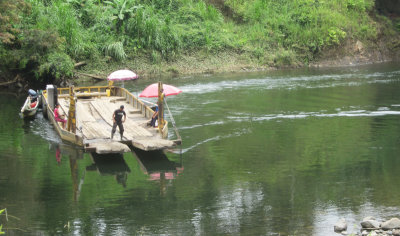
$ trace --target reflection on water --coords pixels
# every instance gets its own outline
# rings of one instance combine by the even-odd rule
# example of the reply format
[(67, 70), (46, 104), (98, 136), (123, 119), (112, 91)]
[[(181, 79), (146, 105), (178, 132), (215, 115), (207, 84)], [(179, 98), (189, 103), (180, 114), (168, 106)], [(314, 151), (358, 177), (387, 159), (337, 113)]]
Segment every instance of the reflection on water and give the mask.
[(97, 171), (101, 175), (110, 175), (114, 176), (115, 180), (124, 187), (126, 187), (126, 183), (128, 175), (130, 172), (130, 170), (124, 159), (122, 154), (112, 154), (102, 155), (94, 153), (90, 153), (93, 163), (91, 166), (86, 166), (86, 171)]
[(138, 149), (134, 149), (133, 152), (142, 170), (145, 174), (150, 176), (150, 180), (170, 179), (174, 179), (183, 172), (182, 157), (180, 157), (180, 162), (178, 163), (170, 161), (167, 157), (163, 151), (152, 151), (148, 152)]
[(82, 149), (76, 148), (77, 147), (72, 144), (60, 143), (54, 143), (50, 142), (49, 146), (49, 150), (54, 151), (55, 153), (55, 158), (57, 163), (60, 164), (64, 156), (66, 158), (78, 160), (79, 159), (83, 159), (84, 153)]
[(148, 175), (150, 181), (158, 181), (160, 184), (160, 194), (165, 195), (168, 187), (173, 183), (170, 181), (174, 179), (183, 172), (184, 168), (182, 162), (182, 157), (181, 155), (179, 163), (173, 162), (168, 159), (164, 152), (160, 151), (155, 151), (147, 152), (137, 149), (133, 149), (133, 154), (134, 154), (139, 165), (144, 174)]
[[(144, 152), (137, 149), (123, 155), (103, 156), (85, 153), (61, 141), (51, 125), (39, 112), (34, 120), (26, 121), (18, 118), (19, 109), (25, 98), (21, 97), (16, 99), (0, 95), (0, 105), (4, 112), (0, 113), (0, 209), (5, 207), (22, 220), (3, 223), (6, 228), (20, 228), (27, 231), (26, 235), (38, 234), (49, 235), (322, 235), (335, 235), (333, 225), (339, 218), (346, 218), (350, 233), (356, 233), (360, 229), (359, 222), (366, 216), (372, 215), (381, 220), (399, 216), (400, 208), (398, 177), (400, 129), (400, 73), (399, 65), (386, 65), (320, 70), (297, 70), (200, 77), (172, 78), (163, 82), (178, 86), (184, 92), (176, 96), (168, 97), (168, 102), (183, 140), (182, 150), (175, 152)], [(125, 87), (137, 94), (153, 80), (126, 81)]]

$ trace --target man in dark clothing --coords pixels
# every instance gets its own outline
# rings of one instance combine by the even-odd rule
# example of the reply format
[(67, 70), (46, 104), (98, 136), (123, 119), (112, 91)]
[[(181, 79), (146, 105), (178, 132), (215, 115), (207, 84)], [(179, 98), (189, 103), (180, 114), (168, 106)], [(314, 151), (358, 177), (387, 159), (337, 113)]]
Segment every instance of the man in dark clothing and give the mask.
[[(122, 104), (119, 109), (115, 110), (112, 117), (113, 121), (112, 133), (111, 134), (111, 139), (113, 139), (114, 134), (116, 131), (116, 127), (118, 126), (119, 128), (121, 139), (122, 140), (124, 130), (122, 122), (123, 123), (124, 123), (126, 119), (126, 114), (124, 110), (124, 106)], [(123, 120), (122, 118), (123, 116)]]
[(146, 124), (149, 126), (156, 127), (156, 122), (158, 119), (158, 104), (157, 106), (156, 104), (155, 109), (151, 108), (155, 111), (153, 114), (151, 120)]

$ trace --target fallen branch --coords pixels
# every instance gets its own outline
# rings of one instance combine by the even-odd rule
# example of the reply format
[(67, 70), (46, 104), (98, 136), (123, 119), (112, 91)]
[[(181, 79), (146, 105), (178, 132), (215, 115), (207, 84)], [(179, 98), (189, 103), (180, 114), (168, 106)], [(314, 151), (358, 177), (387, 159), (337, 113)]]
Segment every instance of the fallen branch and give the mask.
[(108, 80), (105, 78), (100, 76), (88, 74), (79, 72), (74, 72), (77, 74), (93, 78), (93, 79), (102, 80)]
[(75, 64), (74, 65), (75, 68), (79, 67), (83, 65), (86, 65), (87, 64), (86, 61), (81, 61), (83, 62), (79, 62)]
[(0, 83), (0, 86), (6, 86), (17, 82), (19, 78), (19, 74), (13, 79), (15, 80)]

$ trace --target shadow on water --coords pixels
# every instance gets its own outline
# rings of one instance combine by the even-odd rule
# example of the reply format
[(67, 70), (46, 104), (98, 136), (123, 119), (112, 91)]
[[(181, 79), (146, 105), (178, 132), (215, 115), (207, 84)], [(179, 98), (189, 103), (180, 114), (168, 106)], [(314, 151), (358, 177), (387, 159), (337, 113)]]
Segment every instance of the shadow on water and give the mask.
[(168, 187), (172, 185), (172, 181), (179, 175), (183, 172), (184, 169), (182, 161), (182, 157), (180, 154), (179, 162), (175, 162), (168, 159), (167, 155), (162, 151), (145, 151), (138, 149), (133, 148), (132, 152), (136, 159), (143, 173), (149, 176), (148, 181), (155, 181), (159, 183), (160, 191), (160, 195), (165, 196), (167, 192)]
[(182, 163), (182, 159), (181, 155), (179, 163), (174, 162), (169, 160), (165, 153), (162, 151), (145, 151), (138, 149), (133, 149), (132, 152), (136, 158), (143, 172), (150, 177), (149, 180), (166, 180), (175, 179), (178, 175), (182, 173), (184, 168)]
[[(105, 154), (90, 153), (91, 164), (84, 167), (83, 172), (79, 165), (84, 158), (85, 153), (81, 149), (77, 149), (75, 146), (62, 143), (53, 142), (49, 144), (49, 149), (54, 151), (56, 161), (60, 166), (63, 161), (68, 161), (72, 180), (73, 198), (76, 203), (79, 200), (87, 172), (97, 172), (101, 176), (113, 176), (117, 183), (121, 185), (125, 188), (127, 187), (128, 174), (132, 172), (124, 158), (123, 154)], [(171, 180), (175, 179), (183, 170), (182, 159), (181, 157), (179, 162), (170, 161), (165, 153), (161, 151), (155, 151), (147, 152), (136, 149), (132, 152), (136, 158), (140, 167), (144, 174), (149, 176), (149, 181), (159, 181), (161, 192), (165, 193)]]
[(126, 187), (126, 183), (128, 175), (131, 172), (129, 167), (125, 161), (122, 154), (112, 154), (102, 155), (95, 153), (91, 153), (91, 158), (93, 162), (92, 165), (87, 166), (85, 171), (97, 171), (101, 176), (111, 175), (115, 176), (116, 181), (124, 187)]

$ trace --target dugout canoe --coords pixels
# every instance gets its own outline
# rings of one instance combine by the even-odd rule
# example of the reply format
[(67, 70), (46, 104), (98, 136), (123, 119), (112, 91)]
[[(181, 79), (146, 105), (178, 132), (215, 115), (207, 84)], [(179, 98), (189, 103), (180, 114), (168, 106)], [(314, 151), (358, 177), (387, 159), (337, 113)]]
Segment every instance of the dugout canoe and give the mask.
[(39, 105), (39, 100), (38, 98), (35, 102), (31, 102), (31, 98), (32, 97), (28, 96), (24, 103), (24, 104), (21, 108), (21, 116), (24, 118), (28, 118), (33, 117), (36, 115)]

